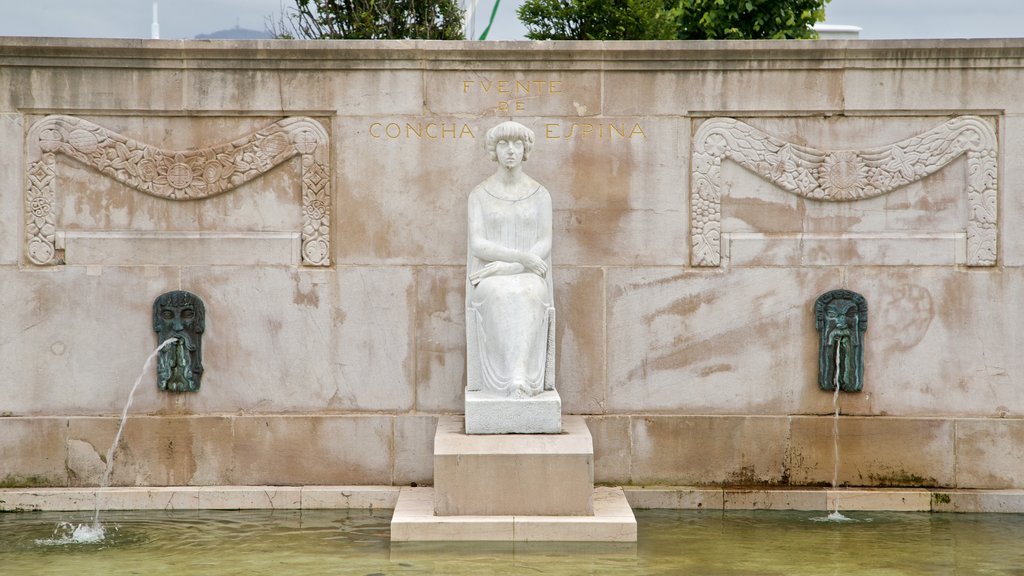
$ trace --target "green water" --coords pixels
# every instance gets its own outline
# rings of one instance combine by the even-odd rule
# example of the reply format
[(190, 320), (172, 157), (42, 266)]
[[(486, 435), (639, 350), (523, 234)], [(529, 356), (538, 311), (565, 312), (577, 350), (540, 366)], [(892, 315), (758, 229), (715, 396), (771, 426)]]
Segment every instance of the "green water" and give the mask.
[(850, 575), (1024, 575), (1024, 515), (970, 515), (866, 512), (847, 514), (854, 522), (830, 523), (815, 521), (824, 513), (806, 512), (637, 511), (639, 541), (636, 545), (428, 543), (389, 544), (390, 511), (258, 511), (144, 512), (109, 512), (102, 515), (107, 537), (95, 544), (54, 544), (54, 528), (61, 522), (90, 523), (91, 513), (30, 513), (0, 514), (0, 575), (73, 574), (77, 575), (242, 574), (246, 575), (337, 574), (375, 575), (388, 574), (537, 574)]

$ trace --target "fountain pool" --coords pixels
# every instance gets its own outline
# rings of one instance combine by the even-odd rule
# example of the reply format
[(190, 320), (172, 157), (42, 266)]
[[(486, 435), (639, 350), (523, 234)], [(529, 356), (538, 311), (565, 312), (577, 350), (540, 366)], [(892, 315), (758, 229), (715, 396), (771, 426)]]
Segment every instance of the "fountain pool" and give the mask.
[(434, 543), (389, 544), (389, 510), (259, 510), (255, 511), (105, 512), (106, 539), (92, 544), (61, 544), (54, 534), (54, 525), (90, 522), (89, 512), (64, 513), (48, 512), (0, 514), (0, 563), (4, 574), (248, 574), (524, 574), (716, 574), (720, 575), (845, 574), (909, 575), (974, 574), (1019, 574), (1024, 562), (1024, 515), (865, 512), (849, 513), (852, 522), (822, 522), (825, 512), (637, 510), (639, 541), (637, 545)]

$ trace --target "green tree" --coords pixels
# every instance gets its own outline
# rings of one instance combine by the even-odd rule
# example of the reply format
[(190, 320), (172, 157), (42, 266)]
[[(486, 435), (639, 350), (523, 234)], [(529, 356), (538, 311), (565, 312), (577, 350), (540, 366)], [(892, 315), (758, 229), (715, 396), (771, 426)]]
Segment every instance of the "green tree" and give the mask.
[(831, 0), (527, 0), (518, 11), (518, 16), (527, 28), (527, 37), (536, 40), (640, 40), (663, 39), (750, 39), (817, 38), (811, 25), (824, 20), (824, 6)]
[(450, 40), (463, 38), (463, 11), (458, 4), (458, 0), (294, 0), (295, 6), (287, 9), (276, 20), (268, 23), (269, 30), (278, 38), (331, 39), (435, 39)]
[(649, 40), (674, 38), (675, 30), (674, 15), (668, 10), (675, 1), (657, 0), (526, 0), (517, 11), (517, 15), (527, 28), (527, 38), (538, 40)]

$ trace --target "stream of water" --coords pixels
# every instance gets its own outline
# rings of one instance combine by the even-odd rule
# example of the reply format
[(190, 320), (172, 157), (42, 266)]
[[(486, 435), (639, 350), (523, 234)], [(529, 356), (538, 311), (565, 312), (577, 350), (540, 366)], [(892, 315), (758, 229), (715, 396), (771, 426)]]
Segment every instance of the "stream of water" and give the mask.
[[(95, 499), (94, 515), (91, 523), (81, 523), (59, 522), (53, 536), (42, 543), (63, 544), (88, 544), (100, 542), (104, 540), (106, 533), (105, 527), (100, 523), (100, 512), (99, 491)], [(134, 396), (144, 377), (148, 373), (153, 360), (163, 348), (175, 342), (177, 338), (169, 338), (160, 344), (145, 360), (142, 370), (131, 388), (122, 411), (118, 429), (114, 439), (106, 454), (105, 469), (100, 484), (101, 489), (109, 486), (114, 463), (114, 455), (120, 442)]]

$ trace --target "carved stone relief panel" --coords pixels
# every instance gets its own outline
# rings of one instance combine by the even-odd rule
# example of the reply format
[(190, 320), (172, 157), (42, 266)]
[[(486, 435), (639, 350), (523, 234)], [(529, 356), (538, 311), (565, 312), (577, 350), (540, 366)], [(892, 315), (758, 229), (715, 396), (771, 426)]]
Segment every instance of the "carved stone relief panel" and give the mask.
[(965, 190), (968, 209), (966, 226), (967, 266), (994, 266), (997, 258), (997, 182), (998, 162), (996, 133), (988, 122), (977, 116), (959, 116), (923, 133), (890, 145), (858, 150), (824, 150), (784, 141), (733, 118), (711, 118), (701, 124), (696, 133), (692, 150), (690, 218), (691, 240), (691, 265), (718, 267), (721, 262), (721, 204), (722, 200), (721, 163), (727, 158), (788, 192), (804, 198), (825, 202), (847, 202), (879, 197), (936, 172), (964, 154), (967, 158)]
[(72, 116), (54, 115), (39, 120), (29, 129), (27, 141), (27, 177), (25, 203), (25, 248), (28, 261), (38, 265), (61, 264), (56, 244), (57, 222), (57, 155), (62, 154), (140, 192), (156, 197), (175, 201), (203, 199), (228, 192), (264, 174), (295, 156), (301, 156), (302, 208), (301, 252), (302, 264), (309, 266), (327, 266), (330, 262), (330, 206), (331, 202), (328, 135), (321, 124), (308, 117), (289, 117), (227, 143), (211, 147), (185, 150), (168, 150), (138, 141), (83, 119)]

